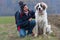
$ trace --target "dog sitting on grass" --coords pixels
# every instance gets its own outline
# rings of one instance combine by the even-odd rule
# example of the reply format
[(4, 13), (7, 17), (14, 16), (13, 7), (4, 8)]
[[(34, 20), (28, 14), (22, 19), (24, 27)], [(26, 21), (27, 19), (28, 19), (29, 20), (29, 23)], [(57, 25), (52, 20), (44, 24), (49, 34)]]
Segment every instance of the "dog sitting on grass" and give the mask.
[(47, 11), (47, 4), (46, 4), (43, 2), (39, 3), (37, 3), (35, 7), (36, 11), (35, 14), (36, 20), (35, 18), (36, 24), (36, 25), (34, 29), (35, 33), (35, 37), (36, 36), (40, 34), (46, 35), (46, 33), (50, 34), (52, 32), (51, 27), (51, 25), (48, 25), (47, 13), (46, 9)]

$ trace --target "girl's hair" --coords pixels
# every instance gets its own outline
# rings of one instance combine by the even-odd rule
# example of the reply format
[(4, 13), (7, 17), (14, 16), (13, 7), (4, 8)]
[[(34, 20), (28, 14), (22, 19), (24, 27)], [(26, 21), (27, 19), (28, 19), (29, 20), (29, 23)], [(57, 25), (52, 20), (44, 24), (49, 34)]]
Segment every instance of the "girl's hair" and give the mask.
[(23, 9), (25, 5), (26, 7), (26, 4), (25, 4), (21, 1), (20, 0), (19, 4), (21, 12), (24, 13), (24, 9)]

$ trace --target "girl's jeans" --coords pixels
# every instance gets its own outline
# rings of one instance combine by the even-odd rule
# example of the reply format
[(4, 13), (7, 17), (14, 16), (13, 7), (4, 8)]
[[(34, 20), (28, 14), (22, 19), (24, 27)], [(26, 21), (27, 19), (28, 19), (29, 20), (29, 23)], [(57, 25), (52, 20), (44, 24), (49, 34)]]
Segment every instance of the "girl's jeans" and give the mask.
[[(19, 33), (20, 37), (25, 37), (27, 35), (32, 34), (32, 31), (36, 23), (35, 20), (31, 20), (33, 21), (30, 21), (30, 26), (29, 24), (28, 28), (22, 29), (20, 29)], [(26, 29), (28, 32), (29, 33), (26, 33)]]

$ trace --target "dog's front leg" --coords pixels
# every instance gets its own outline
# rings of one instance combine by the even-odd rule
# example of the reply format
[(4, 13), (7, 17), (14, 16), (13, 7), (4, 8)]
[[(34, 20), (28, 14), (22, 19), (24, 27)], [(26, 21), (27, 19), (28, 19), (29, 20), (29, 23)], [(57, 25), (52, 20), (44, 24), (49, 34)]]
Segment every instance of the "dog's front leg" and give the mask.
[(46, 35), (46, 26), (44, 26), (43, 31), (43, 35)]
[(35, 36), (34, 34), (35, 37), (38, 36), (38, 25), (36, 25), (35, 28)]
[(43, 35), (46, 35), (46, 30), (47, 24), (46, 26), (46, 21), (42, 22), (44, 23), (43, 26), (44, 24), (43, 31)]
[(38, 17), (36, 16), (35, 22), (36, 20), (35, 32), (35, 37), (38, 36)]
[(43, 34), (46, 35), (46, 28), (48, 24), (47, 13), (46, 13), (44, 17), (44, 20), (43, 21), (44, 25)]
[(35, 31), (35, 37), (38, 36), (38, 20), (36, 18), (36, 22)]

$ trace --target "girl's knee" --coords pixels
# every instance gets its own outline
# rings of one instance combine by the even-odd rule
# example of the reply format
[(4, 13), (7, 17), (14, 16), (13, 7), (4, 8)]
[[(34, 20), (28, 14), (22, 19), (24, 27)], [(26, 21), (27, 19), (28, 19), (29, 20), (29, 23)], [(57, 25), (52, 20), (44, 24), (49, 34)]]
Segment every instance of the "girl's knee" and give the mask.
[(35, 20), (33, 20), (29, 23), (32, 25), (35, 25), (36, 24)]
[(20, 29), (19, 33), (20, 35), (20, 37), (25, 37), (26, 35), (26, 31), (24, 29)]

